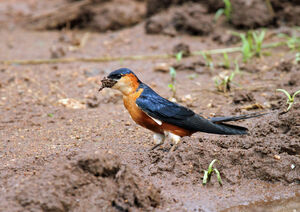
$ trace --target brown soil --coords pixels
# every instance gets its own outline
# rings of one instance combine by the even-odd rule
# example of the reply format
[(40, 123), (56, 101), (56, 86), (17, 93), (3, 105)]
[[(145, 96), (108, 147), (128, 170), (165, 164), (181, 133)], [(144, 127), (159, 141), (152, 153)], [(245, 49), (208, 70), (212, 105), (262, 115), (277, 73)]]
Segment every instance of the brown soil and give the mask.
[(267, 1), (256, 0), (252, 1), (249, 5), (249, 1), (245, 0), (233, 0), (232, 3), (232, 10), (231, 23), (235, 26), (241, 28), (252, 28), (266, 26), (270, 25), (274, 19), (274, 15), (272, 10), (271, 12), (266, 2)]
[[(178, 32), (193, 35), (200, 35), (212, 33), (214, 26), (214, 16), (217, 10), (224, 7), (223, 1), (214, 0), (204, 1), (191, 1), (169, 0), (162, 1), (158, 0), (149, 0), (147, 4), (147, 14), (149, 18), (146, 23), (145, 28), (146, 32), (150, 34), (165, 34), (174, 35), (174, 29)], [(290, 2), (282, 1), (270, 1), (270, 5), (266, 0), (254, 0), (250, 1), (244, 0), (231, 0), (231, 12), (229, 21), (227, 22), (235, 28), (251, 29), (259, 27), (272, 26), (283, 26), (287, 25), (292, 26), (299, 25), (299, 13), (300, 9), (299, 2), (295, 1)], [(223, 19), (222, 21), (224, 25), (227, 21)]]
[(163, 13), (160, 13), (148, 19), (146, 23), (145, 28), (146, 32), (150, 34), (166, 34), (174, 36), (179, 33), (180, 34), (202, 35), (206, 35), (211, 33), (213, 29), (213, 15), (207, 13), (207, 9), (203, 5), (195, 3), (187, 3), (180, 7), (173, 7)]
[[(285, 88), (291, 93), (299, 89), (300, 65), (295, 65), (290, 58), (296, 54), (284, 46), (268, 50), (272, 55), (252, 59), (245, 65), (240, 65), (242, 73), (235, 76), (230, 92), (225, 93), (217, 92), (213, 79), (224, 71), (222, 55), (212, 57), (215, 65), (213, 69), (206, 67), (202, 56), (185, 57), (179, 62), (174, 59), (142, 60), (122, 60), (100, 63), (85, 63), (81, 62), (32, 65), (0, 64), (0, 136), (1, 140), (0, 155), (0, 211), (168, 211), (273, 211), (296, 210), (300, 208), (300, 109), (299, 98), (287, 114), (283, 112), (287, 107), (284, 93), (275, 92), (276, 88)], [(173, 25), (172, 37), (161, 35), (146, 35), (144, 29), (145, 21), (133, 27), (113, 32), (100, 33), (90, 32), (84, 46), (77, 44), (87, 35), (86, 31), (31, 31), (22, 27), (19, 21), (34, 12), (44, 10), (43, 5), (51, 5), (60, 1), (38, 2), (14, 0), (0, 3), (0, 11), (7, 11), (0, 15), (1, 29), (0, 60), (23, 59), (44, 59), (70, 57), (86, 57), (163, 54), (181, 51), (192, 52), (196, 50), (222, 48), (229, 44), (239, 42), (228, 37), (228, 27), (217, 23), (208, 36), (176, 36), (182, 33), (194, 31), (186, 25), (178, 31)], [(170, 79), (168, 72), (154, 72), (157, 63), (176, 66), (177, 74), (177, 99), (180, 103), (205, 116), (226, 116), (259, 112), (269, 112), (266, 116), (240, 121), (236, 124), (249, 128), (250, 134), (242, 136), (223, 136), (197, 133), (190, 137), (184, 137), (176, 152), (168, 152), (172, 143), (168, 139), (160, 149), (149, 151), (152, 146), (152, 133), (138, 126), (133, 122), (124, 108), (121, 95), (116, 91), (106, 88), (99, 93), (100, 82), (109, 72), (121, 67), (127, 67), (133, 70), (140, 79), (166, 98), (171, 96), (168, 86)], [(222, 188), (217, 182), (215, 174), (206, 186), (202, 185), (203, 172), (214, 158), (219, 161), (214, 165), (220, 172), (223, 182)], [(196, 5), (192, 3), (169, 8), (165, 14), (182, 8), (186, 11), (179, 20), (193, 23), (194, 14), (187, 5)], [(277, 29), (268, 29), (266, 42), (278, 41), (277, 37), (272, 35)], [(211, 10), (199, 5), (193, 9), (205, 8), (205, 16), (212, 18)], [(230, 54), (231, 69), (235, 69), (232, 60), (239, 54)]]
[(150, 184), (145, 182), (140, 176), (133, 174), (130, 168), (122, 164), (116, 155), (103, 152), (89, 153), (79, 155), (72, 154), (65, 157), (59, 158), (48, 164), (41, 170), (39, 174), (35, 174), (27, 180), (23, 182), (13, 182), (5, 192), (7, 200), (6, 205), (2, 206), (1, 210), (8, 211), (33, 211), (97, 211), (101, 210), (114, 211), (151, 210), (160, 204), (161, 198), (159, 191)]

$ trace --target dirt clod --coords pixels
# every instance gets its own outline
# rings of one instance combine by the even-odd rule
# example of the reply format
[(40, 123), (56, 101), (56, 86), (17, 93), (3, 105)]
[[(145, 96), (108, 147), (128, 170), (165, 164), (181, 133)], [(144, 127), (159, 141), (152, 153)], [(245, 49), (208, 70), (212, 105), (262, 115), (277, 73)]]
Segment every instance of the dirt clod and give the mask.
[(102, 84), (100, 88), (99, 87), (99, 91), (100, 91), (105, 88), (109, 88), (113, 87), (116, 83), (116, 81), (109, 79), (105, 77), (101, 80), (101, 82)]
[(235, 93), (233, 97), (233, 103), (236, 104), (242, 104), (250, 102), (255, 102), (255, 100), (253, 94), (248, 92), (238, 91), (236, 92)]
[(232, 23), (235, 27), (248, 28), (252, 28), (266, 26), (273, 22), (274, 16), (268, 7), (266, 3), (266, 1), (258, 0), (254, 0), (250, 2), (246, 0), (233, 0), (235, 1), (231, 1), (232, 7), (231, 21)]
[(211, 33), (213, 29), (212, 22), (213, 16), (207, 14), (206, 8), (199, 4), (191, 3), (187, 3), (180, 7), (176, 8), (170, 8), (166, 13), (162, 14), (158, 14), (148, 19), (146, 23), (145, 28), (146, 32), (150, 34), (160, 34), (158, 33), (165, 34), (174, 35), (178, 33), (188, 34), (193, 35), (207, 35)]
[(190, 49), (189, 45), (188, 45), (184, 43), (180, 43), (176, 45), (173, 47), (173, 54), (178, 54), (176, 53), (182, 52), (182, 56), (186, 57), (190, 55)]

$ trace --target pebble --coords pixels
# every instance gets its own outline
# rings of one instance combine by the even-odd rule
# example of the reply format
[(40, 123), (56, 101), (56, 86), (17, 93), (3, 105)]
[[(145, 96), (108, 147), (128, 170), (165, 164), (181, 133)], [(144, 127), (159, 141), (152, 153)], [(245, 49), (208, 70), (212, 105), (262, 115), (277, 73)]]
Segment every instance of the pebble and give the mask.
[(274, 155), (274, 157), (276, 160), (280, 160), (280, 156), (278, 155)]
[(163, 73), (169, 72), (170, 66), (171, 68), (170, 64), (166, 63), (159, 63), (155, 65), (154, 70), (154, 71), (161, 72), (165, 72)]

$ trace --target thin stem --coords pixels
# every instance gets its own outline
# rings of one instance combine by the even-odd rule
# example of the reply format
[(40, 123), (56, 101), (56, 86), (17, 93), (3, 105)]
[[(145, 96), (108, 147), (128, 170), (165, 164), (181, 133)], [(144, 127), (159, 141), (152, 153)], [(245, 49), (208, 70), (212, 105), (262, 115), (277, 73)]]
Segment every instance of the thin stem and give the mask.
[[(177, 55), (171, 54), (162, 54), (158, 55), (137, 55), (129, 56), (111, 57), (107, 57), (85, 58), (63, 58), (45, 59), (41, 59), (19, 60), (4, 60), (0, 61), (0, 64), (9, 65), (15, 64), (24, 65), (50, 64), (59, 63), (83, 62), (107, 62), (111, 61), (128, 60), (136, 60), (159, 59), (166, 59), (173, 58)], [(191, 56), (196, 56), (206, 54), (212, 55), (215, 54), (221, 54), (228, 53), (241, 52), (243, 48), (239, 47), (231, 47), (233, 48), (215, 49), (209, 50), (195, 51), (191, 53)], [(287, 42), (274, 42), (276, 43), (271, 43), (262, 45), (262, 48), (272, 48), (287, 44), (285, 43)]]

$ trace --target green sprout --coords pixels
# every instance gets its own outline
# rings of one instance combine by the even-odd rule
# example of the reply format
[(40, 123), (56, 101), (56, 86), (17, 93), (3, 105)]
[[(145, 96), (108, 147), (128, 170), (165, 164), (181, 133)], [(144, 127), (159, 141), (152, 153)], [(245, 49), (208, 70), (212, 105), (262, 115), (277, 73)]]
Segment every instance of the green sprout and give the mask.
[(52, 118), (54, 115), (55, 114), (49, 113), (48, 112), (47, 116)]
[(227, 69), (231, 68), (230, 67), (230, 61), (227, 53), (224, 53), (223, 56), (223, 60), (224, 58), (223, 62), (223, 66)]
[(243, 62), (247, 62), (252, 56), (252, 51), (251, 53), (252, 46), (252, 42), (250, 42), (249, 35), (247, 39), (246, 35), (241, 33), (242, 34), (239, 34), (242, 41), (242, 50), (243, 58)]
[(183, 54), (183, 52), (181, 51), (177, 53), (176, 52), (175, 58), (176, 56), (176, 60), (178, 63), (182, 60)]
[(297, 54), (296, 52), (295, 59), (294, 63), (297, 64), (299, 63), (300, 59), (300, 52), (298, 52)]
[(214, 65), (213, 63), (212, 56), (209, 54), (202, 52), (204, 53), (201, 53), (205, 61), (207, 67), (210, 67), (208, 68), (213, 69)]
[[(169, 69), (169, 73), (171, 77), (171, 81), (168, 85), (168, 86), (172, 92), (172, 98), (175, 98), (176, 94), (176, 71), (174, 67), (170, 67)], [(181, 51), (175, 54), (175, 55), (177, 63), (179, 63), (182, 59), (183, 55), (183, 51)]]
[(236, 59), (234, 63), (235, 65), (235, 71), (233, 72), (237, 73), (240, 73), (240, 68), (237, 60)]
[(225, 16), (228, 22), (231, 20), (231, 16), (232, 8), (230, 0), (223, 0), (224, 4), (225, 4), (225, 8), (221, 8), (218, 10), (217, 11), (215, 15), (214, 20), (217, 21), (221, 15), (225, 14)]
[(247, 62), (253, 55), (255, 55), (260, 58), (261, 54), (263, 41), (266, 33), (265, 30), (260, 31), (262, 32), (248, 31), (245, 35), (245, 33), (242, 33), (232, 32), (233, 35), (241, 37), (242, 45), (241, 49), (243, 57), (243, 62)]
[(172, 97), (175, 98), (176, 94), (176, 85), (175, 87), (176, 79), (176, 71), (174, 67), (170, 67), (169, 70), (169, 71), (171, 78), (171, 82), (172, 83), (168, 84), (168, 86), (172, 92)]
[(258, 34), (258, 33), (254, 31), (253, 33), (252, 31), (252, 36), (255, 44), (254, 47), (254, 51), (256, 56), (260, 57), (261, 55), (262, 45), (265, 35), (265, 30), (262, 30), (260, 34)]
[(281, 33), (281, 34), (278, 35), (278, 37), (285, 38), (286, 40), (286, 42), (285, 42), (289, 49), (293, 51), (300, 50), (300, 37), (297, 37), (294, 33), (293, 36), (290, 36), (286, 34)]
[(225, 5), (224, 13), (228, 21), (231, 19), (231, 13), (232, 9), (230, 0), (223, 0)]
[(276, 91), (279, 91), (284, 93), (287, 97), (288, 98), (286, 104), (288, 104), (288, 107), (286, 111), (289, 111), (292, 106), (295, 102), (295, 99), (296, 95), (300, 93), (300, 90), (296, 91), (292, 96), (285, 90), (283, 89), (276, 89)]
[(212, 173), (214, 172), (216, 173), (219, 184), (222, 186), (222, 182), (221, 177), (219, 171), (215, 168), (213, 168), (213, 164), (218, 160), (214, 159), (209, 165), (208, 170), (204, 170), (203, 185), (204, 185), (208, 184), (206, 183), (210, 181)]
[(215, 85), (218, 91), (221, 92), (225, 93), (231, 89), (231, 84), (236, 73), (235, 71), (234, 71), (229, 74), (230, 75), (220, 73), (219, 76), (215, 77), (214, 81), (215, 83)]

